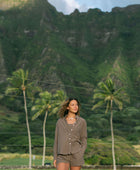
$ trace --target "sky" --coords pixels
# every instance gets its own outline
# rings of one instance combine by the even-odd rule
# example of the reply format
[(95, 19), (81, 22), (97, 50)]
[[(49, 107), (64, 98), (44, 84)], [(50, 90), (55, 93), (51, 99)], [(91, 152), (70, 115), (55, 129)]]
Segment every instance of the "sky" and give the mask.
[(140, 4), (140, 0), (48, 0), (48, 2), (54, 6), (57, 10), (57, 11), (62, 12), (67, 15), (73, 12), (76, 8), (81, 12), (85, 12), (90, 8), (98, 8), (105, 12), (111, 12), (112, 8), (117, 7), (125, 7), (129, 5)]

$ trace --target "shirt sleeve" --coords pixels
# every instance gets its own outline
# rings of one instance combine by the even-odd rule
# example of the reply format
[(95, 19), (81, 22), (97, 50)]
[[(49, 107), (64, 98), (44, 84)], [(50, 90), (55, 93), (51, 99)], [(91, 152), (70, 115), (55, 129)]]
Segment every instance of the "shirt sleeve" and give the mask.
[(58, 145), (58, 122), (56, 125), (55, 134), (54, 147), (53, 146), (54, 159), (55, 161), (57, 159), (57, 155)]
[(81, 139), (81, 145), (83, 155), (85, 151), (87, 146), (87, 124), (85, 120), (84, 120), (82, 124), (81, 133), (81, 137), (80, 141)]

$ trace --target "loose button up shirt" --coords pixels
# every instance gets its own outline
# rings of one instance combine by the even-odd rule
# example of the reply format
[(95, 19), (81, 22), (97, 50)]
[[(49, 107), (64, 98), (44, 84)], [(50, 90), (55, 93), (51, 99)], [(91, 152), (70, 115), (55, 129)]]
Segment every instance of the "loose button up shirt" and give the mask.
[(84, 154), (87, 144), (87, 128), (86, 121), (82, 118), (78, 116), (76, 116), (76, 122), (73, 124), (68, 124), (65, 117), (59, 119), (56, 124), (55, 136), (54, 147), (54, 160), (56, 160), (58, 154), (64, 154), (62, 155), (73, 154), (79, 152), (82, 154)]

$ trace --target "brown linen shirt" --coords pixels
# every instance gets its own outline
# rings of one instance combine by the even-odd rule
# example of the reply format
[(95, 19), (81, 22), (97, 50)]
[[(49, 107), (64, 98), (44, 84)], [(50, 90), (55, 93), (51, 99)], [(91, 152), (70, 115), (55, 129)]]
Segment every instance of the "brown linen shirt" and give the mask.
[(59, 119), (56, 124), (55, 136), (54, 147), (54, 160), (56, 160), (58, 154), (64, 154), (62, 155), (73, 154), (79, 152), (82, 154), (84, 154), (87, 144), (87, 125), (85, 119), (82, 118), (78, 116), (76, 116), (76, 122), (73, 124), (68, 124), (65, 117)]

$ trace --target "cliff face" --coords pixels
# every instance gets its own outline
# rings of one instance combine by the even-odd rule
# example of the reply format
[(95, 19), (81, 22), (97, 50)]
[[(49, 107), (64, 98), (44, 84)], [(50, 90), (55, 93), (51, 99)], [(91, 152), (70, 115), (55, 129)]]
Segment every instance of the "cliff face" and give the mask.
[(10, 9), (14, 7), (22, 7), (30, 0), (13, 0), (15, 1), (11, 0), (0, 0), (0, 10), (6, 10)]
[[(11, 10), (1, 11), (0, 16), (1, 20), (0, 25), (1, 48), (3, 52), (3, 62), (1, 58), (1, 62), (8, 75), (13, 71), (19, 68), (29, 69), (33, 79), (38, 79), (42, 84), (43, 88), (53, 90), (63, 87), (69, 95), (74, 94), (83, 100), (81, 96), (84, 96), (86, 101), (91, 97), (92, 91), (99, 81), (106, 79), (107, 76), (111, 76), (116, 82), (118, 86), (125, 86), (130, 94), (136, 94), (140, 91), (139, 87), (140, 79), (140, 72), (139, 67), (140, 63), (139, 52), (140, 33), (139, 31), (140, 25), (139, 21), (140, 17), (140, 5), (129, 6), (125, 8), (114, 8), (111, 13), (101, 11), (97, 9), (91, 9), (86, 13), (80, 13), (77, 9), (70, 15), (64, 15), (56, 11), (57, 10), (45, 0), (33, 0), (29, 2), (28, 0), (20, 1), (16, 0), (15, 3), (18, 3)], [(6, 2), (1, 0), (1, 6)], [(21, 1), (23, 5), (18, 5)]]

